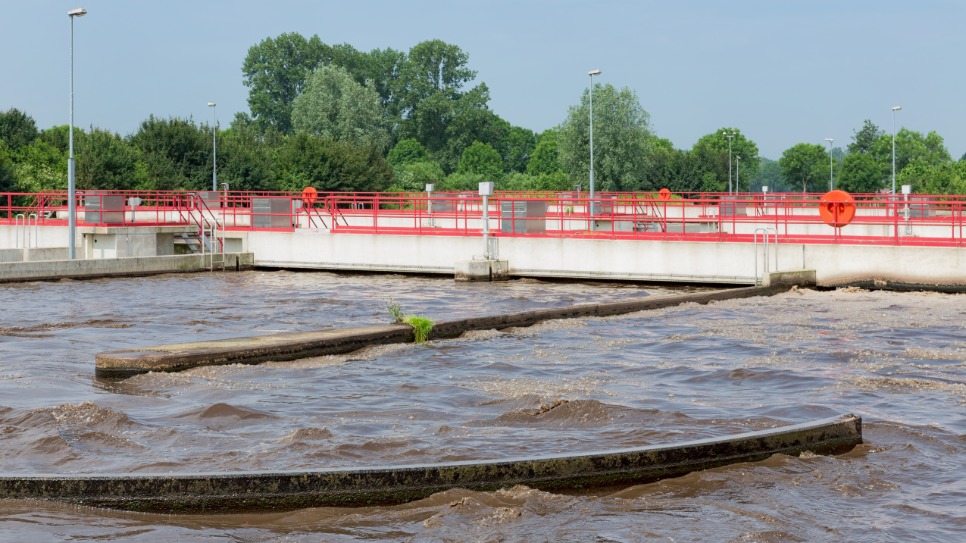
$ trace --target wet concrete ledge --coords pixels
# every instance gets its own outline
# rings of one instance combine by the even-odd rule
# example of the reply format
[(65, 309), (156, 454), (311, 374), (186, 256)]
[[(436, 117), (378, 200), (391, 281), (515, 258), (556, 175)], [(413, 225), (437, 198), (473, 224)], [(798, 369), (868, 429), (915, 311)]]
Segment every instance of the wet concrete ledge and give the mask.
[[(95, 375), (106, 378), (123, 378), (150, 372), (173, 372), (201, 366), (232, 364), (255, 364), (267, 361), (286, 361), (317, 356), (349, 353), (372, 345), (409, 342), (414, 340), (412, 329), (407, 325), (377, 325), (333, 330), (305, 332), (199, 342), (141, 347), (108, 351), (97, 354), (95, 358)], [(706, 304), (714, 301), (759, 296), (767, 296), (787, 290), (787, 286), (779, 286), (749, 287), (674, 295), (649, 297), (619, 302), (580, 304), (571, 306), (508, 314), (436, 322), (430, 339), (454, 338), (469, 331), (526, 327), (548, 320), (608, 316), (675, 306), (687, 303)]]
[[(90, 279), (128, 277), (136, 277), (174, 273), (194, 273), (211, 269), (211, 254), (190, 254), (141, 257), (63, 260), (43, 260), (23, 262), (0, 262), (0, 283), (43, 281), (54, 281), (64, 279)], [(250, 253), (227, 253), (223, 264), (218, 264), (215, 269), (233, 270), (238, 271), (254, 268), (254, 255)]]
[(44, 475), (22, 477), (0, 475), (0, 499), (36, 499), (145, 512), (172, 513), (197, 513), (282, 510), (324, 506), (348, 507), (404, 504), (454, 487), (487, 492), (520, 484), (542, 490), (563, 492), (643, 484), (696, 471), (742, 462), (761, 461), (775, 454), (796, 455), (806, 451), (821, 455), (845, 452), (862, 442), (861, 418), (850, 414), (792, 426), (704, 440), (579, 455), (481, 462), (466, 462), (359, 469), (330, 469), (284, 472), (242, 472), (236, 473), (68, 476)]

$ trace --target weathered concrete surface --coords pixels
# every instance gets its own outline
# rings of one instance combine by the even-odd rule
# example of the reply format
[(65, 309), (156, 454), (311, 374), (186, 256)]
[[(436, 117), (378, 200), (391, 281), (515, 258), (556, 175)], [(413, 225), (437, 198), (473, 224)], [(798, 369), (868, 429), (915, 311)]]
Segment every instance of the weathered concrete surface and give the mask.
[(793, 286), (812, 287), (816, 286), (816, 274), (815, 270), (797, 270), (793, 271), (788, 271), (772, 272), (763, 276), (763, 285), (768, 286), (780, 286), (789, 287)]
[[(142, 373), (182, 371), (193, 367), (239, 363), (254, 364), (266, 361), (284, 361), (316, 356), (348, 353), (371, 345), (414, 341), (412, 330), (408, 325), (384, 325), (199, 342), (142, 347), (102, 352), (95, 356), (95, 372), (98, 377), (123, 378)], [(645, 298), (621, 302), (583, 304), (510, 314), (436, 322), (430, 339), (454, 338), (468, 331), (530, 326), (546, 320), (614, 315), (691, 303), (705, 304), (711, 301), (770, 295), (783, 291), (785, 287), (746, 287), (734, 289)]]
[(476, 260), (456, 262), (454, 266), (454, 277), (456, 281), (463, 282), (496, 281), (500, 281), (509, 279), (509, 266), (506, 260), (491, 260)]
[[(14, 262), (0, 263), (0, 282), (17, 282), (55, 280), (65, 278), (82, 279), (130, 276), (140, 276), (169, 273), (204, 271), (209, 268), (211, 255), (191, 254), (183, 255), (123, 258), (88, 259), (44, 261)], [(248, 269), (254, 266), (254, 257), (253, 253), (234, 253), (225, 255), (225, 269)], [(215, 257), (220, 259), (220, 254)]]
[(323, 506), (368, 506), (401, 504), (454, 488), (489, 491), (520, 484), (541, 490), (564, 491), (642, 484), (701, 470), (742, 462), (761, 461), (774, 454), (797, 455), (806, 451), (818, 454), (832, 454), (846, 451), (862, 442), (861, 419), (851, 414), (809, 423), (699, 441), (567, 456), (359, 469), (326, 469), (311, 471), (166, 475), (26, 476), (0, 476), (0, 499), (39, 499), (148, 512), (173, 513), (232, 512), (250, 510), (281, 510)]
[(279, 361), (350, 352), (372, 345), (413, 341), (413, 331), (409, 325), (380, 325), (333, 330), (295, 333), (156, 346), (103, 352), (96, 355), (96, 373), (97, 377), (120, 378), (153, 371), (173, 372), (201, 366), (241, 363), (253, 364), (271, 360)]

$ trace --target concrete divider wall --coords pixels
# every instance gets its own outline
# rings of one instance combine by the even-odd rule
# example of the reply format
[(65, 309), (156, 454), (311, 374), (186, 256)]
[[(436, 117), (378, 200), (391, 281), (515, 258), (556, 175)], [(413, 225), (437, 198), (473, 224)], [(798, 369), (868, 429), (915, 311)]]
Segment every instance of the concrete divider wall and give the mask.
[[(147, 372), (175, 372), (195, 367), (241, 363), (255, 364), (267, 361), (285, 361), (316, 356), (348, 353), (372, 345), (414, 341), (413, 329), (407, 325), (394, 324), (367, 326), (333, 330), (312, 331), (178, 344), (131, 347), (98, 353), (95, 358), (95, 373), (98, 377), (113, 378), (124, 378)], [(689, 303), (704, 304), (719, 300), (771, 295), (786, 290), (788, 286), (751, 287), (643, 298), (618, 302), (579, 304), (565, 307), (439, 322), (435, 323), (430, 339), (454, 338), (469, 331), (526, 327), (546, 320), (616, 315)]]
[[(63, 278), (88, 278), (122, 276), (135, 276), (179, 272), (193, 272), (202, 271), (210, 267), (210, 255), (183, 255), (108, 259), (11, 262), (0, 264), (0, 282), (43, 280), (51, 280)], [(253, 266), (254, 256), (250, 253), (226, 254), (225, 269), (246, 269)]]
[(280, 472), (255, 472), (204, 474), (21, 476), (0, 475), (0, 499), (42, 499), (144, 512), (175, 513), (197, 513), (281, 510), (326, 506), (336, 507), (398, 505), (457, 487), (486, 492), (522, 484), (545, 491), (568, 491), (646, 483), (734, 463), (762, 461), (775, 454), (797, 456), (806, 451), (817, 454), (844, 453), (862, 442), (862, 419), (850, 414), (791, 426), (675, 444), (561, 456), (407, 466)]

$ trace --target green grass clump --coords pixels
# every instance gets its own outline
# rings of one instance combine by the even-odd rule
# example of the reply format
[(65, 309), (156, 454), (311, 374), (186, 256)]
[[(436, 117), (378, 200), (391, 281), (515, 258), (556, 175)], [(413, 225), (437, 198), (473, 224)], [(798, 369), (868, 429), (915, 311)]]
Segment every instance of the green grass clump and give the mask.
[(434, 326), (434, 322), (428, 318), (414, 315), (405, 315), (403, 318), (403, 322), (410, 325), (413, 329), (415, 343), (421, 343), (427, 340)]
[(395, 324), (407, 324), (411, 326), (413, 330), (415, 343), (421, 343), (428, 340), (434, 326), (434, 322), (428, 318), (415, 315), (403, 314), (401, 306), (390, 298), (386, 307)]

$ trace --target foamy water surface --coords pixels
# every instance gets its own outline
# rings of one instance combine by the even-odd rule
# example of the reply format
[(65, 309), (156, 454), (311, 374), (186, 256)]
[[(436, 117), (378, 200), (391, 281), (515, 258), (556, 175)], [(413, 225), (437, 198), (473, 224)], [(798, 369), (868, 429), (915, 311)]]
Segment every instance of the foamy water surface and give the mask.
[(865, 444), (842, 456), (784, 456), (601, 493), (559, 495), (518, 487), (490, 493), (453, 490), (404, 506), (350, 509), (320, 508), (281, 513), (198, 516), (145, 515), (39, 502), (0, 500), (0, 541), (351, 541), (962, 541), (966, 528), (966, 296), (923, 293), (797, 290), (775, 296), (678, 307), (615, 317), (552, 321), (528, 328), (470, 333), (453, 340), (375, 347), (351, 354), (248, 366), (232, 365), (107, 381), (94, 378), (94, 354), (109, 349), (390, 322), (386, 304), (390, 297), (407, 312), (443, 319), (668, 294), (670, 289), (618, 284), (549, 283), (528, 280), (489, 284), (459, 284), (444, 278), (255, 271), (129, 279), (0, 285), (0, 472), (7, 474), (193, 473), (389, 465), (579, 453), (673, 442), (772, 427), (852, 412), (864, 418)]

